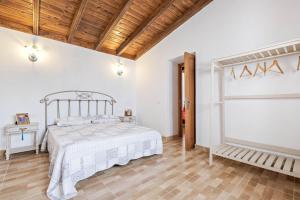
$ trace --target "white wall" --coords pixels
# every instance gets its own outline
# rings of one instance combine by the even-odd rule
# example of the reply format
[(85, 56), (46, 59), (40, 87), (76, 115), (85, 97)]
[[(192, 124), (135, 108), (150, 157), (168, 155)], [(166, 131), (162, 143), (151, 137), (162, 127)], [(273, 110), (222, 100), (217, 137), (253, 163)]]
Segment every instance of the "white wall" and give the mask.
[[(137, 103), (138, 119), (140, 123), (158, 129), (164, 136), (173, 135), (172, 114), (172, 78), (171, 76), (172, 60), (182, 55), (184, 51), (192, 52), (196, 52), (196, 96), (197, 100), (196, 109), (196, 114), (197, 144), (208, 146), (210, 78), (208, 70), (212, 59), (226, 56), (259, 48), (277, 42), (283, 42), (291, 39), (300, 38), (300, 28), (299, 24), (300, 18), (299, 12), (300, 6), (300, 1), (296, 0), (214, 0), (213, 2), (165, 39), (137, 61)], [(287, 88), (286, 92), (290, 92)]]
[[(251, 50), (274, 43), (288, 40), (300, 37), (299, 15), (300, 1), (296, 0), (214, 0), (213, 2), (174, 32), (137, 61), (124, 60), (127, 72), (124, 77), (117, 77), (112, 70), (113, 66), (116, 61), (116, 57), (75, 46), (43, 38), (36, 38), (38, 44), (42, 49), (39, 61), (33, 64), (29, 62), (23, 46), (31, 42), (33, 37), (23, 33), (1, 28), (0, 33), (0, 89), (1, 93), (0, 104), (0, 149), (4, 148), (3, 127), (7, 124), (13, 122), (15, 113), (28, 112), (32, 121), (40, 121), (43, 129), (43, 106), (38, 102), (44, 95), (53, 91), (74, 89), (93, 90), (109, 93), (117, 99), (116, 114), (122, 114), (124, 108), (130, 107), (137, 110), (138, 123), (157, 129), (165, 136), (174, 134), (172, 115), (174, 105), (172, 101), (173, 91), (172, 67), (175, 59), (183, 55), (183, 51), (196, 52), (197, 78), (197, 121), (196, 125), (197, 133), (197, 144), (207, 146), (208, 139), (210, 79), (208, 70), (212, 59)], [(283, 87), (284, 91), (291, 92), (298, 88)], [(244, 127), (231, 128), (233, 135)], [(289, 130), (298, 128), (294, 123)], [(239, 85), (234, 89), (239, 91)]]
[(14, 117), (16, 113), (28, 112), (32, 121), (37, 121), (41, 123), (39, 128), (43, 129), (44, 113), (44, 107), (39, 102), (46, 94), (62, 90), (90, 90), (103, 92), (112, 95), (118, 101), (115, 108), (116, 114), (123, 114), (124, 108), (131, 108), (135, 111), (136, 106), (135, 69), (135, 62), (125, 59), (121, 59), (125, 62), (126, 70), (123, 77), (119, 77), (114, 73), (113, 68), (117, 60), (116, 57), (90, 50), (56, 41), (43, 38), (36, 38), (37, 44), (41, 49), (41, 54), (39, 60), (33, 64), (28, 60), (24, 45), (32, 43), (33, 36), (16, 31), (0, 28), (0, 90), (1, 94), (0, 103), (0, 149), (5, 148), (5, 142), (3, 134), (3, 127), (7, 124), (14, 122)]
[[(267, 144), (296, 149), (300, 149), (300, 134), (299, 136), (300, 125), (299, 121), (300, 117), (300, 99), (292, 99), (280, 100), (276, 100), (241, 100), (227, 101), (225, 104), (225, 128), (226, 136), (228, 137)], [(265, 77), (261, 74), (257, 75), (253, 78), (246, 77), (233, 80), (230, 75), (230, 67), (225, 70), (225, 96), (246, 95), (284, 94), (300, 94), (300, 71), (296, 71), (299, 55), (293, 55), (277, 59), (279, 64), (284, 71), (284, 75), (273, 72), (268, 72)], [(238, 77), (242, 73), (243, 66), (235, 66), (235, 72)], [(249, 69), (254, 72), (257, 63), (248, 64)], [(269, 60), (265, 63), (270, 66), (273, 60)], [(263, 67), (263, 62), (260, 63)]]

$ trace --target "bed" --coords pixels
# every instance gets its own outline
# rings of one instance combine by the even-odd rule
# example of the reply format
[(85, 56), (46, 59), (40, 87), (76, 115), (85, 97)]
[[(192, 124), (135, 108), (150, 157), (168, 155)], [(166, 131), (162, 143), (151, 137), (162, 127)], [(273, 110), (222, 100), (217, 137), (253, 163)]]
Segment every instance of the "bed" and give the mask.
[[(50, 182), (47, 191), (47, 196), (51, 199), (69, 199), (77, 195), (77, 191), (75, 186), (77, 182), (91, 176), (97, 172), (107, 169), (115, 165), (125, 165), (131, 160), (162, 153), (163, 151), (162, 139), (160, 133), (150, 128), (139, 126), (135, 124), (122, 122), (116, 117), (107, 115), (107, 108), (112, 106), (110, 114), (113, 114), (113, 106), (116, 101), (111, 97), (105, 94), (88, 91), (63, 91), (65, 92), (54, 93), (46, 96), (41, 102), (45, 104), (45, 124), (46, 132), (42, 144), (42, 150), (48, 149), (50, 163), (49, 172)], [(57, 118), (62, 120), (56, 123), (49, 125), (48, 112), (49, 106), (56, 101)], [(67, 120), (61, 116), (61, 105), (64, 101), (67, 103), (68, 113)], [(71, 104), (78, 104), (78, 115), (74, 121), (71, 115)], [(71, 94), (75, 93), (76, 98), (69, 98), (59, 97), (49, 98), (66, 93)], [(81, 116), (83, 103), (86, 103), (87, 112), (87, 116)], [(93, 101), (96, 108), (95, 116), (92, 117), (90, 108)], [(101, 102), (104, 106), (104, 115), (99, 115), (99, 105)]]

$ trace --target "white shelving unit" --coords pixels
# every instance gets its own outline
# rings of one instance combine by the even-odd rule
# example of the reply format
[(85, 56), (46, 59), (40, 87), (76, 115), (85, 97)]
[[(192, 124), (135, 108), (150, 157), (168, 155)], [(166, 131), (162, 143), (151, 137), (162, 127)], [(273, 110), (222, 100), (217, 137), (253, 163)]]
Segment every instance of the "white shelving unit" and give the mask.
[[(211, 92), (210, 115), (210, 141), (209, 164), (213, 165), (213, 155), (219, 156), (237, 161), (277, 172), (300, 178), (300, 150), (258, 143), (226, 137), (225, 130), (225, 105), (227, 101), (241, 100), (239, 101), (248, 100), (246, 101), (253, 100), (264, 99), (272, 101), (278, 99), (300, 99), (300, 94), (253, 95), (237, 96), (226, 96), (224, 88), (224, 68), (231, 67), (240, 66), (240, 65), (268, 60), (295, 54), (300, 54), (300, 39), (274, 45), (264, 48), (240, 54), (233, 56), (217, 59), (212, 62), (211, 69)], [(214, 108), (216, 105), (220, 105), (220, 116), (221, 120), (220, 129), (220, 134), (221, 144), (215, 146), (212, 141), (212, 137), (216, 123), (214, 115)], [(220, 96), (217, 100), (215, 96), (215, 73), (219, 73), (221, 81)]]

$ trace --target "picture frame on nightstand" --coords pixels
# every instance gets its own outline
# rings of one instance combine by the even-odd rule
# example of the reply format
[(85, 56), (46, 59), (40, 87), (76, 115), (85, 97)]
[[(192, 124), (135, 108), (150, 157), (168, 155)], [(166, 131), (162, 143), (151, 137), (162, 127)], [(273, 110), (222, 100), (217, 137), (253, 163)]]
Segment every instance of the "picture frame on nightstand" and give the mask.
[(30, 124), (29, 114), (27, 113), (17, 113), (16, 116), (16, 125), (26, 125)]

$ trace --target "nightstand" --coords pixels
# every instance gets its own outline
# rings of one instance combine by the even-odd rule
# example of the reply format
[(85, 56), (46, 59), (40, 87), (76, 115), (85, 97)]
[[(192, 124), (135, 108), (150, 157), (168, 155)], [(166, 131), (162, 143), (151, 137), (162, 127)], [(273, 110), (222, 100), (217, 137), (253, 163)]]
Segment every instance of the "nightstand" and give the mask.
[(33, 150), (35, 150), (37, 155), (39, 152), (39, 143), (38, 130), (39, 124), (37, 123), (31, 123), (27, 125), (9, 125), (5, 127), (6, 141), (6, 160), (9, 160), (10, 154), (28, 151)]
[(121, 122), (134, 123), (135, 125), (136, 121), (136, 117), (134, 116), (121, 116), (120, 118)]

